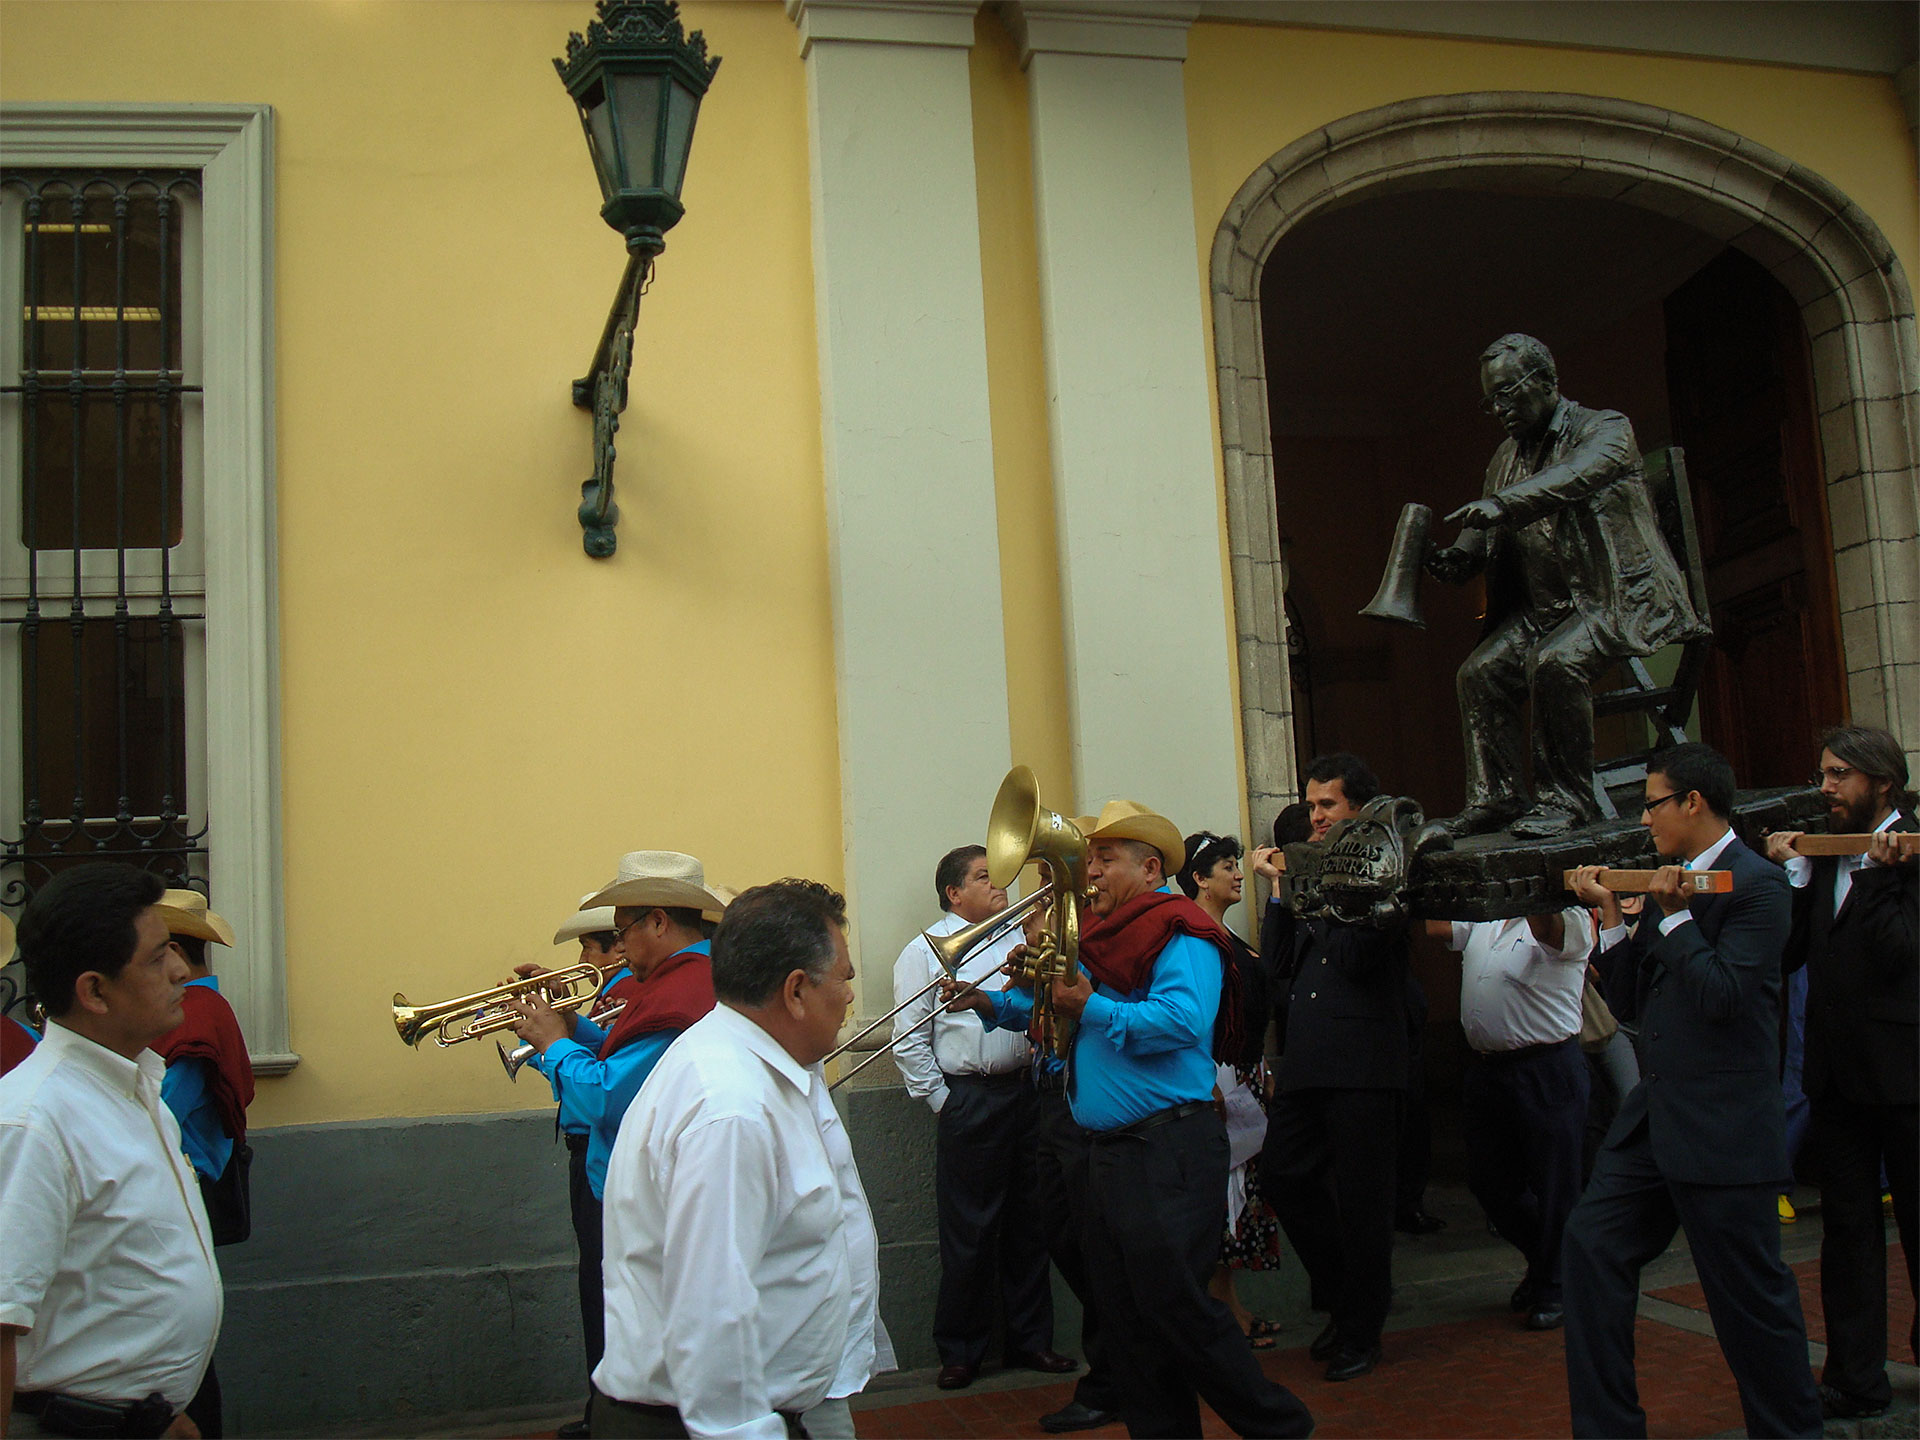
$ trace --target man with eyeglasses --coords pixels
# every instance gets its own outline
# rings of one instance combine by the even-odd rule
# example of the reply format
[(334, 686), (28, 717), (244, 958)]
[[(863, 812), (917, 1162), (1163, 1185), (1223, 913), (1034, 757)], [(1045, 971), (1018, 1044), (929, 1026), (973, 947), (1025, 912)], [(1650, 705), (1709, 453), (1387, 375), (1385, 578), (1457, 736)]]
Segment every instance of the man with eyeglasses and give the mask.
[[(1706, 633), (1655, 518), (1631, 424), (1619, 412), (1589, 409), (1559, 395), (1554, 359), (1540, 340), (1511, 333), (1495, 341), (1481, 356), (1483, 406), (1508, 432), (1486, 472), (1484, 496), (1447, 516), (1464, 526), (1456, 541), (1427, 557), (1428, 572), (1453, 585), (1487, 573), (1487, 603), (1482, 641), (1457, 672), (1468, 776), (1465, 808), (1447, 824), (1457, 836), (1509, 828), (1518, 837), (1550, 837), (1595, 820), (1592, 682), (1613, 663)], [(1523, 760), (1522, 708), (1532, 701), (1532, 801)]]
[[(1821, 1286), (1828, 1344), (1819, 1397), (1829, 1419), (1877, 1416), (1889, 1406), (1886, 1250), (1880, 1176), (1883, 1167), (1906, 1262), (1910, 1294), (1916, 1290), (1916, 1191), (1920, 1189), (1920, 1041), (1920, 862), (1898, 849), (1893, 835), (1918, 830), (1906, 756), (1897, 738), (1883, 729), (1849, 726), (1826, 734), (1816, 782), (1831, 803), (1831, 831), (1874, 836), (1865, 855), (1807, 858), (1798, 853), (1799, 832), (1769, 835), (1768, 855), (1785, 866), (1794, 891), (1794, 924), (1785, 962), (1806, 979), (1803, 1086), (1811, 1106), (1811, 1138), (1821, 1158), (1822, 1223)], [(1909, 1353), (1920, 1353), (1920, 1339), (1910, 1330)]]
[[(1575, 895), (1601, 911), (1604, 969), (1626, 966), (1643, 1046), (1642, 1080), (1625, 1099), (1596, 1159), (1589, 1186), (1566, 1225), (1562, 1249), (1568, 1389), (1575, 1436), (1644, 1437), (1648, 1428), (1634, 1376), (1634, 1323), (1642, 1271), (1684, 1227), (1721, 1350), (1737, 1383), (1749, 1435), (1818, 1436), (1822, 1428), (1796, 1279), (1782, 1261), (1775, 1198), (1786, 1171), (1783, 1101), (1778, 1083), (1780, 966), (1791, 923), (1790, 889), (1780, 869), (1742, 844), (1729, 827), (1735, 780), (1729, 763), (1705, 744), (1686, 744), (1663, 751), (1650, 762), (1641, 821), (1663, 861), (1632, 935), (1627, 934), (1615, 896), (1598, 883), (1599, 866), (1581, 867), (1572, 878)], [(1731, 893), (1694, 895), (1688, 872), (1730, 871)]]

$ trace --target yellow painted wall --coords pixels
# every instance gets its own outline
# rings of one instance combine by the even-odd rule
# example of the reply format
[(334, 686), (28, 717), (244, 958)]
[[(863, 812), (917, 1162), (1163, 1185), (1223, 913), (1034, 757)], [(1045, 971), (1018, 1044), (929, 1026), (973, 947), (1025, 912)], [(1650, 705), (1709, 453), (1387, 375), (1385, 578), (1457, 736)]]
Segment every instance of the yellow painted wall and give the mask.
[(1913, 282), (1920, 246), (1914, 147), (1892, 78), (1766, 65), (1501, 43), (1204, 22), (1191, 28), (1185, 75), (1197, 226), (1204, 269), (1221, 216), (1234, 194), (1258, 166), (1281, 148), (1335, 119), (1408, 98), (1475, 91), (1530, 90), (1609, 96), (1690, 114), (1766, 145), (1832, 182), (1880, 225)]
[(508, 1086), (487, 1043), (443, 1054), (406, 1052), (390, 1028), (390, 993), (432, 1000), (494, 982), (517, 961), (550, 959), (552, 928), (629, 848), (684, 848), (736, 887), (790, 873), (840, 878), (838, 775), (813, 309), (804, 79), (793, 28), (777, 4), (686, 4), (724, 64), (701, 114), (678, 226), (643, 307), (619, 458), (620, 550), (610, 562), (586, 558), (573, 512), (592, 461), (590, 420), (570, 403), (570, 381), (586, 369), (625, 260), (621, 240), (604, 225), (579, 122), (549, 62), (592, 14), (587, 2), (56, 3), (0, 10), (0, 91), (10, 100), (268, 102), (277, 109), (277, 424), (287, 973), (296, 1071), (261, 1085), (255, 1124), (497, 1109), (550, 1102), (537, 1076)]

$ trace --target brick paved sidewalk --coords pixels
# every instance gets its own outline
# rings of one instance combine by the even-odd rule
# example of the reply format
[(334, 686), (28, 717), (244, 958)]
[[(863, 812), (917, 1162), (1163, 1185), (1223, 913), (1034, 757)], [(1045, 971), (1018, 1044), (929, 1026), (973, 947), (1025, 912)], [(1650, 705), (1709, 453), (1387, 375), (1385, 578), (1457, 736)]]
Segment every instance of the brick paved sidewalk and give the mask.
[[(1395, 1254), (1396, 1294), (1381, 1366), (1371, 1376), (1343, 1384), (1327, 1384), (1305, 1352), (1321, 1321), (1305, 1310), (1304, 1277), (1291, 1270), (1243, 1277), (1240, 1293), (1251, 1308), (1282, 1320), (1281, 1348), (1262, 1355), (1263, 1369), (1302, 1398), (1315, 1415), (1320, 1437), (1551, 1437), (1569, 1434), (1562, 1334), (1527, 1332), (1507, 1313), (1506, 1298), (1521, 1268), (1516, 1254), (1485, 1231), (1484, 1219), (1462, 1187), (1434, 1187), (1428, 1207), (1450, 1220), (1441, 1235), (1397, 1241)], [(1743, 1434), (1737, 1392), (1718, 1350), (1683, 1240), (1647, 1269), (1636, 1335), (1641, 1393), (1653, 1437), (1713, 1437)], [(1023, 1372), (988, 1372), (964, 1392), (938, 1392), (930, 1369), (882, 1376), (854, 1404), (862, 1439), (1042, 1436), (1036, 1419), (1070, 1400), (1073, 1383)], [(1800, 1278), (1817, 1367), (1823, 1356), (1817, 1273), (1818, 1211), (1783, 1232), (1783, 1253)], [(1831, 1424), (1828, 1436), (1915, 1436), (1919, 1373), (1911, 1365), (1894, 1364), (1894, 1409), (1876, 1421)], [(1896, 1360), (1906, 1361), (1905, 1336), (1913, 1308), (1897, 1243), (1889, 1255), (1890, 1327)], [(519, 1423), (445, 1428), (440, 1435), (552, 1435), (551, 1427)], [(1232, 1433), (1203, 1409), (1206, 1437)], [(1095, 1440), (1126, 1434), (1119, 1425), (1081, 1433)], [(1072, 1350), (1075, 1328), (1062, 1323), (1059, 1348)]]

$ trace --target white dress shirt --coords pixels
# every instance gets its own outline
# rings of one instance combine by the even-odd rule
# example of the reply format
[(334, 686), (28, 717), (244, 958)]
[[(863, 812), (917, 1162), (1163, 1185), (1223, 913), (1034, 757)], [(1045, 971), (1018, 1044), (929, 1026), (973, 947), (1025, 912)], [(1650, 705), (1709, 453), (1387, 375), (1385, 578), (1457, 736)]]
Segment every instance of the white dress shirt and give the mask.
[(802, 1412), (845, 1390), (855, 1377), (892, 1357), (877, 1316), (877, 1242), (843, 1128), (825, 1122), (832, 1109), (819, 1068), (804, 1069), (761, 1027), (723, 1003), (683, 1034), (656, 1066), (623, 1121), (609, 1161), (604, 1200), (606, 1351), (592, 1378), (598, 1389), (617, 1400), (677, 1407), (692, 1436), (784, 1437), (785, 1426), (776, 1411)]
[[(1834, 857), (1836, 861), (1835, 876), (1833, 884), (1833, 915), (1838, 915), (1852, 889), (1854, 873), (1865, 867), (1879, 863), (1864, 853), (1857, 855), (1843, 855)], [(1807, 856), (1795, 855), (1787, 860), (1784, 867), (1790, 884), (1795, 889), (1806, 888), (1810, 883), (1812, 871), (1812, 860)], [(1901, 812), (1892, 808), (1871, 834), (1889, 830), (1899, 818)]]
[[(893, 1021), (894, 1057), (910, 1095), (927, 1101), (936, 1113), (944, 1106), (948, 1091), (945, 1074), (1001, 1074), (1021, 1071), (1031, 1063), (1031, 1045), (1022, 1031), (984, 1028), (972, 1011), (945, 1012), (936, 989), (900, 1011)], [(902, 951), (894, 968), (894, 1003), (899, 1006), (945, 971), (923, 935), (917, 935)], [(957, 977), (966, 983), (992, 974), (1025, 937), (1017, 924), (993, 944), (981, 947), (961, 965)], [(944, 912), (928, 933), (944, 936), (963, 928), (967, 922), (953, 912)], [(1007, 979), (981, 988), (1005, 989)]]
[(160, 1097), (166, 1064), (152, 1049), (132, 1061), (54, 1022), (31, 1055), (0, 1080), (0, 1323), (27, 1329), (16, 1341), (17, 1390), (59, 1392), (102, 1401), (136, 1401), (156, 1392), (182, 1409), (198, 1389), (220, 1328), (223, 1293), (201, 1193), (182, 1148), (179, 1125)]
[(1561, 948), (1550, 947), (1536, 938), (1524, 917), (1478, 923), (1453, 922), (1450, 949), (1462, 953), (1461, 1022), (1470, 1045), (1479, 1052), (1507, 1052), (1528, 1046), (1560, 1042), (1580, 1032), (1585, 963), (1592, 950), (1592, 923), (1585, 909), (1569, 908), (1560, 913), (1565, 929)]

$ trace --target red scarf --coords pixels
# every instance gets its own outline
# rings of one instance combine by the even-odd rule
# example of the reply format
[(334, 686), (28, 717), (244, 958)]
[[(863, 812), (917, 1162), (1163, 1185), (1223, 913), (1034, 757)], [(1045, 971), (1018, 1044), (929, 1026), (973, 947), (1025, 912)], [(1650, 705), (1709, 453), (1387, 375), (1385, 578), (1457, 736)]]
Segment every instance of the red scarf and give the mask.
[(627, 1004), (597, 1053), (602, 1061), (644, 1035), (668, 1031), (684, 1031), (714, 1008), (716, 1001), (712, 981), (710, 955), (698, 950), (682, 950), (664, 960), (644, 981), (624, 980), (609, 992), (609, 999), (618, 993)]
[(1128, 900), (1104, 918), (1096, 918), (1081, 937), (1079, 959), (1095, 980), (1122, 994), (1131, 994), (1149, 985), (1156, 959), (1178, 933), (1208, 942), (1221, 953), (1222, 989), (1213, 1035), (1213, 1054), (1217, 1061), (1239, 1052), (1242, 1025), (1239, 970), (1236, 950), (1229, 932), (1189, 898), (1162, 891), (1151, 891)]
[(30, 1055), (37, 1044), (36, 1035), (11, 1017), (0, 1016), (0, 1075), (6, 1074)]
[(246, 1045), (231, 1007), (218, 991), (206, 986), (188, 985), (183, 995), (184, 1022), (151, 1046), (170, 1063), (183, 1059), (201, 1059), (210, 1062), (210, 1090), (224, 1129), (237, 1145), (245, 1141), (246, 1111), (254, 1096), (254, 1081)]

